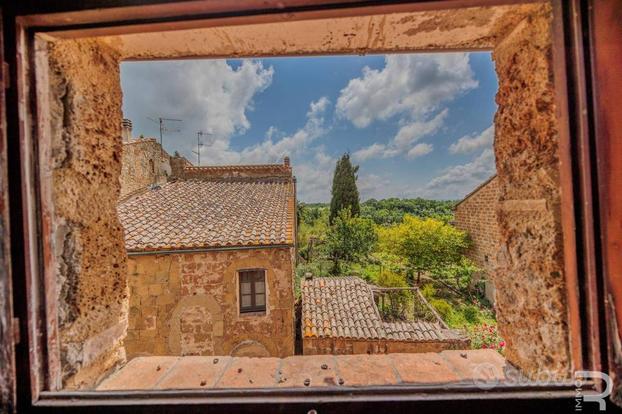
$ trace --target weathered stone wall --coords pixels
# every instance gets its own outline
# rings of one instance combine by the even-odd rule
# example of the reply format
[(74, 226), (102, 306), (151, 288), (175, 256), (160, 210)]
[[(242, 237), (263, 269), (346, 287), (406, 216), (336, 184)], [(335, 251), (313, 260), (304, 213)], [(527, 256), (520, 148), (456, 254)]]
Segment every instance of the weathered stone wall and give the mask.
[(469, 340), (464, 340), (419, 342), (405, 341), (371, 340), (364, 340), (340, 338), (303, 338), (303, 355), (310, 355), (328, 354), (337, 355), (362, 354), (412, 353), (437, 352), (452, 349), (469, 349)]
[[(292, 248), (260, 248), (255, 249), (129, 256), (130, 313), (128, 333), (125, 345), (129, 357), (141, 355), (206, 355), (287, 356), (294, 353), (294, 305)], [(266, 268), (267, 285), (267, 314), (239, 314), (237, 270)]]
[(193, 166), (185, 157), (176, 155), (170, 158), (171, 172), (172, 178), (183, 178), (184, 174), (184, 169), (188, 167), (192, 167)]
[(121, 93), (118, 55), (106, 45), (93, 41), (76, 41), (60, 41), (48, 44), (49, 70), (49, 108), (51, 141), (42, 145), (42, 192), (44, 201), (51, 197), (50, 216), (45, 218), (52, 233), (50, 252), (57, 284), (58, 338), (60, 345), (60, 368), (63, 385), (70, 388), (90, 387), (111, 369), (126, 360), (122, 342), (127, 326), (128, 295), (123, 231), (116, 214), (116, 206), (120, 190), (119, 177), (121, 170)]
[(286, 156), (284, 164), (250, 165), (205, 166), (198, 167), (192, 166), (184, 157), (174, 157), (172, 161), (174, 176), (175, 178), (190, 179), (213, 179), (244, 178), (292, 178), (292, 169), (289, 163), (289, 160)]
[(533, 377), (546, 370), (555, 375), (566, 376), (570, 374), (570, 362), (562, 246), (559, 158), (558, 153), (559, 139), (553, 85), (551, 25), (552, 19), (549, 4), (544, 4), (537, 13), (519, 23), (494, 49), (493, 56), (499, 80), (499, 88), (496, 98), (498, 108), (495, 118), (495, 150), (500, 202), (497, 211), (500, 233), (501, 248), (497, 258), (497, 268), (493, 275), (497, 291), (498, 318), (500, 332), (507, 342), (506, 358)]
[(494, 270), (500, 241), (496, 208), (499, 200), (498, 178), (495, 176), (477, 189), (456, 206), (454, 223), (456, 227), (468, 233), (472, 241), (472, 245), (466, 255), (482, 269), (489, 273)]
[(159, 143), (154, 138), (145, 138), (128, 142), (123, 144), (122, 158), (122, 170), (120, 179), (121, 185), (121, 192), (120, 197), (123, 198), (136, 192), (146, 188), (153, 184), (162, 184), (166, 182), (171, 173), (170, 155), (163, 151)]

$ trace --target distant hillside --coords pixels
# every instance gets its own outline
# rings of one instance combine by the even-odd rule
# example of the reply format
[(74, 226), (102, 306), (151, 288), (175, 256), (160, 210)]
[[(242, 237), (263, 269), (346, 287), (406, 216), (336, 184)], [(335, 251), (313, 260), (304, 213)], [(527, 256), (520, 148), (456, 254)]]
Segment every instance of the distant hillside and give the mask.
[[(371, 199), (361, 203), (361, 216), (371, 218), (376, 224), (387, 225), (401, 222), (405, 213), (424, 218), (432, 217), (446, 221), (453, 219), (453, 208), (458, 201), (428, 200), (420, 198), (410, 199), (389, 198), (380, 200)], [(301, 203), (307, 215), (313, 218), (319, 217), (321, 210), (328, 209), (329, 203)]]

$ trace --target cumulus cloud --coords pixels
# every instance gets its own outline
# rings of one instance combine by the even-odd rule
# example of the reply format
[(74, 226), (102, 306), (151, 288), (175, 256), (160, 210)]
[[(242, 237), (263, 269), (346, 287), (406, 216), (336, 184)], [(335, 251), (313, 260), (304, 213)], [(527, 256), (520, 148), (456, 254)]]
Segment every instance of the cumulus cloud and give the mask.
[(459, 140), (449, 146), (449, 152), (453, 154), (465, 153), (469, 153), (482, 148), (491, 146), (494, 140), (494, 125), (492, 125), (478, 134), (473, 134), (461, 137)]
[(386, 198), (387, 194), (393, 189), (393, 183), (391, 179), (375, 174), (362, 174), (357, 181), (357, 185), (361, 200), (365, 201), (371, 198), (381, 199)]
[(496, 173), (494, 152), (490, 149), (486, 149), (469, 163), (453, 166), (445, 170), (443, 173), (432, 180), (422, 189), (419, 192), (420, 196), (439, 199), (460, 199), (482, 182)]
[(353, 157), (356, 161), (361, 162), (374, 158), (390, 158), (402, 154), (406, 154), (406, 157), (412, 159), (429, 153), (433, 150), (433, 146), (429, 144), (418, 144), (413, 146), (413, 144), (426, 136), (431, 135), (437, 132), (444, 126), (444, 122), (448, 114), (448, 109), (444, 109), (429, 120), (411, 121), (404, 124), (399, 130), (393, 139), (387, 144), (375, 143), (354, 152)]
[(385, 57), (385, 68), (378, 70), (365, 67), (361, 77), (350, 80), (347, 86), (341, 90), (336, 105), (337, 115), (353, 123), (357, 128), (364, 128), (376, 119), (385, 120), (397, 114), (419, 117), (437, 109), (440, 105), (453, 99), (462, 93), (479, 86), (469, 63), (469, 55), (465, 53), (439, 54), (389, 55)]
[(312, 141), (325, 134), (327, 130), (325, 124), (323, 115), (330, 103), (326, 97), (323, 97), (318, 100), (310, 103), (310, 108), (307, 114), (307, 120), (304, 126), (290, 135), (286, 135), (278, 140), (272, 140), (275, 133), (273, 127), (268, 130), (267, 139), (260, 143), (243, 149), (239, 154), (239, 161), (245, 163), (270, 163), (279, 161), (285, 156), (294, 156), (303, 152)]
[(370, 159), (383, 157), (387, 150), (386, 145), (377, 143), (373, 144), (356, 151), (352, 155), (353, 159), (359, 162), (363, 162)]
[(314, 149), (315, 155), (308, 161), (299, 163), (295, 162), (292, 165), (294, 174), (297, 178), (297, 196), (299, 200), (306, 202), (325, 202), (330, 199), (330, 194), (333, 176), (336, 163), (336, 159), (326, 153), (322, 147), (316, 147)]
[(401, 150), (406, 149), (413, 143), (428, 135), (431, 135), (439, 131), (444, 124), (444, 122), (448, 114), (448, 109), (444, 109), (431, 119), (427, 121), (415, 121), (408, 123), (400, 128), (393, 141), (393, 146)]
[[(209, 159), (214, 150), (226, 153), (231, 137), (245, 132), (251, 126), (246, 113), (252, 110), (254, 96), (264, 90), (271, 84), (274, 71), (272, 67), (264, 67), (260, 61), (245, 60), (237, 67), (231, 66), (224, 60), (183, 60), (153, 63), (147, 62), (129, 62), (122, 65), (124, 89), (127, 93), (125, 105), (129, 108), (139, 108), (141, 114), (148, 114), (154, 118), (159, 116), (183, 119), (181, 124), (171, 123), (170, 127), (175, 128), (180, 127), (182, 131), (178, 134), (168, 133), (165, 138), (165, 149), (170, 150), (179, 150), (189, 157), (196, 148), (195, 141), (185, 137), (196, 136), (197, 131), (201, 130), (209, 134), (209, 141), (213, 143), (209, 151), (204, 150), (203, 159), (210, 162), (229, 161), (229, 159)], [(135, 123), (145, 122), (141, 119), (134, 119)], [(208, 142), (208, 137), (204, 137), (204, 141)], [(133, 113), (124, 115), (132, 117)]]
[(322, 97), (316, 101), (311, 103), (309, 110), (307, 113), (307, 118), (316, 118), (320, 116), (325, 112), (330, 104), (330, 100), (326, 97)]
[(430, 144), (425, 143), (421, 143), (416, 145), (408, 151), (407, 155), (405, 156), (409, 159), (412, 159), (425, 155), (433, 151), (433, 146)]

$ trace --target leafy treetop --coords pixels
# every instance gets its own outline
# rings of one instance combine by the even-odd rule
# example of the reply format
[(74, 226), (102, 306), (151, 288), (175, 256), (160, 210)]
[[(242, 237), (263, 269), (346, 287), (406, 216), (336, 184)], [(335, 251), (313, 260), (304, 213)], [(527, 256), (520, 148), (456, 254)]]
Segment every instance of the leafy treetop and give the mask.
[(378, 227), (380, 249), (386, 253), (395, 255), (401, 259), (410, 271), (417, 273), (417, 280), (419, 284), (421, 274), (425, 272), (437, 272), (446, 267), (459, 263), (465, 250), (469, 245), (469, 240), (467, 234), (442, 221), (429, 218), (423, 219), (409, 215), (405, 215), (402, 223), (388, 227)]

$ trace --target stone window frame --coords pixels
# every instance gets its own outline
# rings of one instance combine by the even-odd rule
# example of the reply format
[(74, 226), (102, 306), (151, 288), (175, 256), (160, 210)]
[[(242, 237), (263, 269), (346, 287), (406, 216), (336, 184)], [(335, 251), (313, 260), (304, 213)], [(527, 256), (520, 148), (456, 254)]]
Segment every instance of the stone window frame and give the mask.
[[(33, 222), (35, 207), (35, 199), (36, 187), (38, 183), (33, 174), (31, 162), (35, 159), (35, 156), (28, 147), (32, 140), (31, 134), (37, 133), (29, 130), (33, 125), (26, 125), (22, 134), (26, 136), (24, 154), (26, 167), (25, 165), (23, 172), (27, 186), (23, 189), (25, 200), (25, 205), (27, 209), (26, 240), (26, 247), (30, 255), (27, 260), (29, 265), (27, 275), (29, 282), (34, 281), (34, 289), (40, 289), (46, 282), (37, 279), (38, 267), (37, 259), (32, 256), (37, 254), (37, 249), (34, 240), (32, 236), (37, 234), (37, 230), (33, 230)], [(89, 401), (101, 401), (101, 398), (88, 393), (69, 393), (44, 391), (43, 386), (46, 382), (45, 378), (46, 374), (42, 367), (46, 366), (44, 354), (46, 345), (42, 340), (36, 340), (32, 347), (31, 356), (36, 360), (30, 364), (34, 381), (33, 390), (33, 401), (41, 403), (38, 405), (50, 405), (69, 404), (70, 399), (80, 398), (82, 404)], [(34, 60), (33, 55), (33, 44), (29, 43), (32, 39), (33, 32), (36, 32), (37, 26), (46, 26), (35, 19), (34, 22), (22, 21), (19, 26), (18, 39), (18, 48), (21, 53), (21, 62), (23, 66), (20, 73), (22, 76), (27, 73)], [(40, 297), (32, 299), (36, 302), (29, 304), (31, 314), (28, 323), (30, 324), (29, 329), (37, 333), (37, 328), (35, 325), (45, 320), (45, 309), (41, 309), (43, 301)], [(32, 96), (33, 90), (30, 84), (31, 80), (28, 76), (19, 78), (20, 85), (24, 94)], [(572, 185), (567, 175), (565, 184), (570, 191), (565, 193), (563, 201), (567, 206), (573, 199)], [(36, 106), (30, 107), (22, 100), (20, 109), (30, 116), (30, 121), (37, 118), (32, 115), (36, 113)], [(535, 398), (553, 395), (550, 389), (544, 390), (532, 390), (528, 391), (530, 396)], [(512, 395), (515, 395), (516, 390), (512, 388), (509, 389), (501, 387), (497, 396), (501, 398), (508, 398)], [(554, 70), (562, 72), (565, 81), (565, 69), (563, 66), (564, 61), (558, 60)], [(491, 4), (495, 4), (495, 1), (481, 0), (466, 3), (471, 5), (476, 4), (482, 5)], [(561, 27), (557, 27), (555, 42), (563, 42), (560, 36), (564, 33)], [(575, 154), (570, 155), (570, 148), (563, 148), (569, 152), (564, 160), (569, 166), (572, 158)], [(572, 228), (573, 223), (572, 219), (564, 219), (565, 229)], [(565, 106), (559, 109), (562, 113), (561, 117), (567, 121), (568, 114)], [(366, 392), (362, 393), (363, 397), (374, 395), (372, 390), (366, 390)], [(562, 393), (557, 395), (567, 395), (566, 390), (558, 390), (553, 391)], [(377, 395), (384, 394), (386, 399), (388, 395), (391, 399), (391, 394), (380, 391)], [(470, 392), (473, 398), (477, 398), (475, 392), (467, 390), (467, 394), (459, 394), (466, 395)], [(119, 16), (117, 19), (121, 21), (128, 21), (127, 15), (123, 15), (123, 20)], [(572, 18), (565, 16), (563, 21), (572, 23)], [(406, 390), (399, 395), (406, 396), (413, 390)], [(106, 402), (114, 404), (114, 399), (109, 399), (103, 398)], [(573, 325), (574, 333), (580, 335), (581, 331), (576, 332), (577, 326)], [(561, 10), (557, 10), (557, 18), (561, 19)], [(561, 134), (568, 134), (568, 130), (561, 130)], [(69, 29), (76, 30), (77, 27), (69, 25)], [(562, 99), (566, 99), (565, 88)], [(54, 23), (61, 26), (68, 23), (58, 23)], [(577, 321), (570, 320), (571, 325)], [(575, 288), (578, 286), (574, 285), (569, 288)], [(565, 49), (558, 43), (557, 46)], [(139, 22), (141, 17), (136, 17)], [(107, 27), (105, 22), (102, 27)], [(444, 390), (445, 396), (448, 390)], [(438, 398), (438, 396), (432, 396), (432, 398)], [(100, 19), (95, 19), (96, 23)], [(42, 366), (37, 364), (42, 362)], [(176, 394), (176, 398), (181, 394)], [(125, 402), (130, 401), (126, 398)], [(78, 30), (81, 30), (78, 24)], [(139, 12), (136, 16), (140, 16)], [(567, 59), (564, 55), (563, 59)]]
[[(264, 268), (244, 268), (236, 271), (237, 286), (238, 314), (241, 316), (263, 316), (267, 314), (269, 300), (268, 281), (268, 270)], [(253, 272), (263, 272), (264, 296), (264, 302), (263, 306), (252, 305), (248, 307), (244, 307), (242, 304), (242, 273), (250, 273)], [(251, 282), (251, 291), (250, 295), (253, 303), (256, 298), (252, 296), (255, 288), (255, 282)]]

